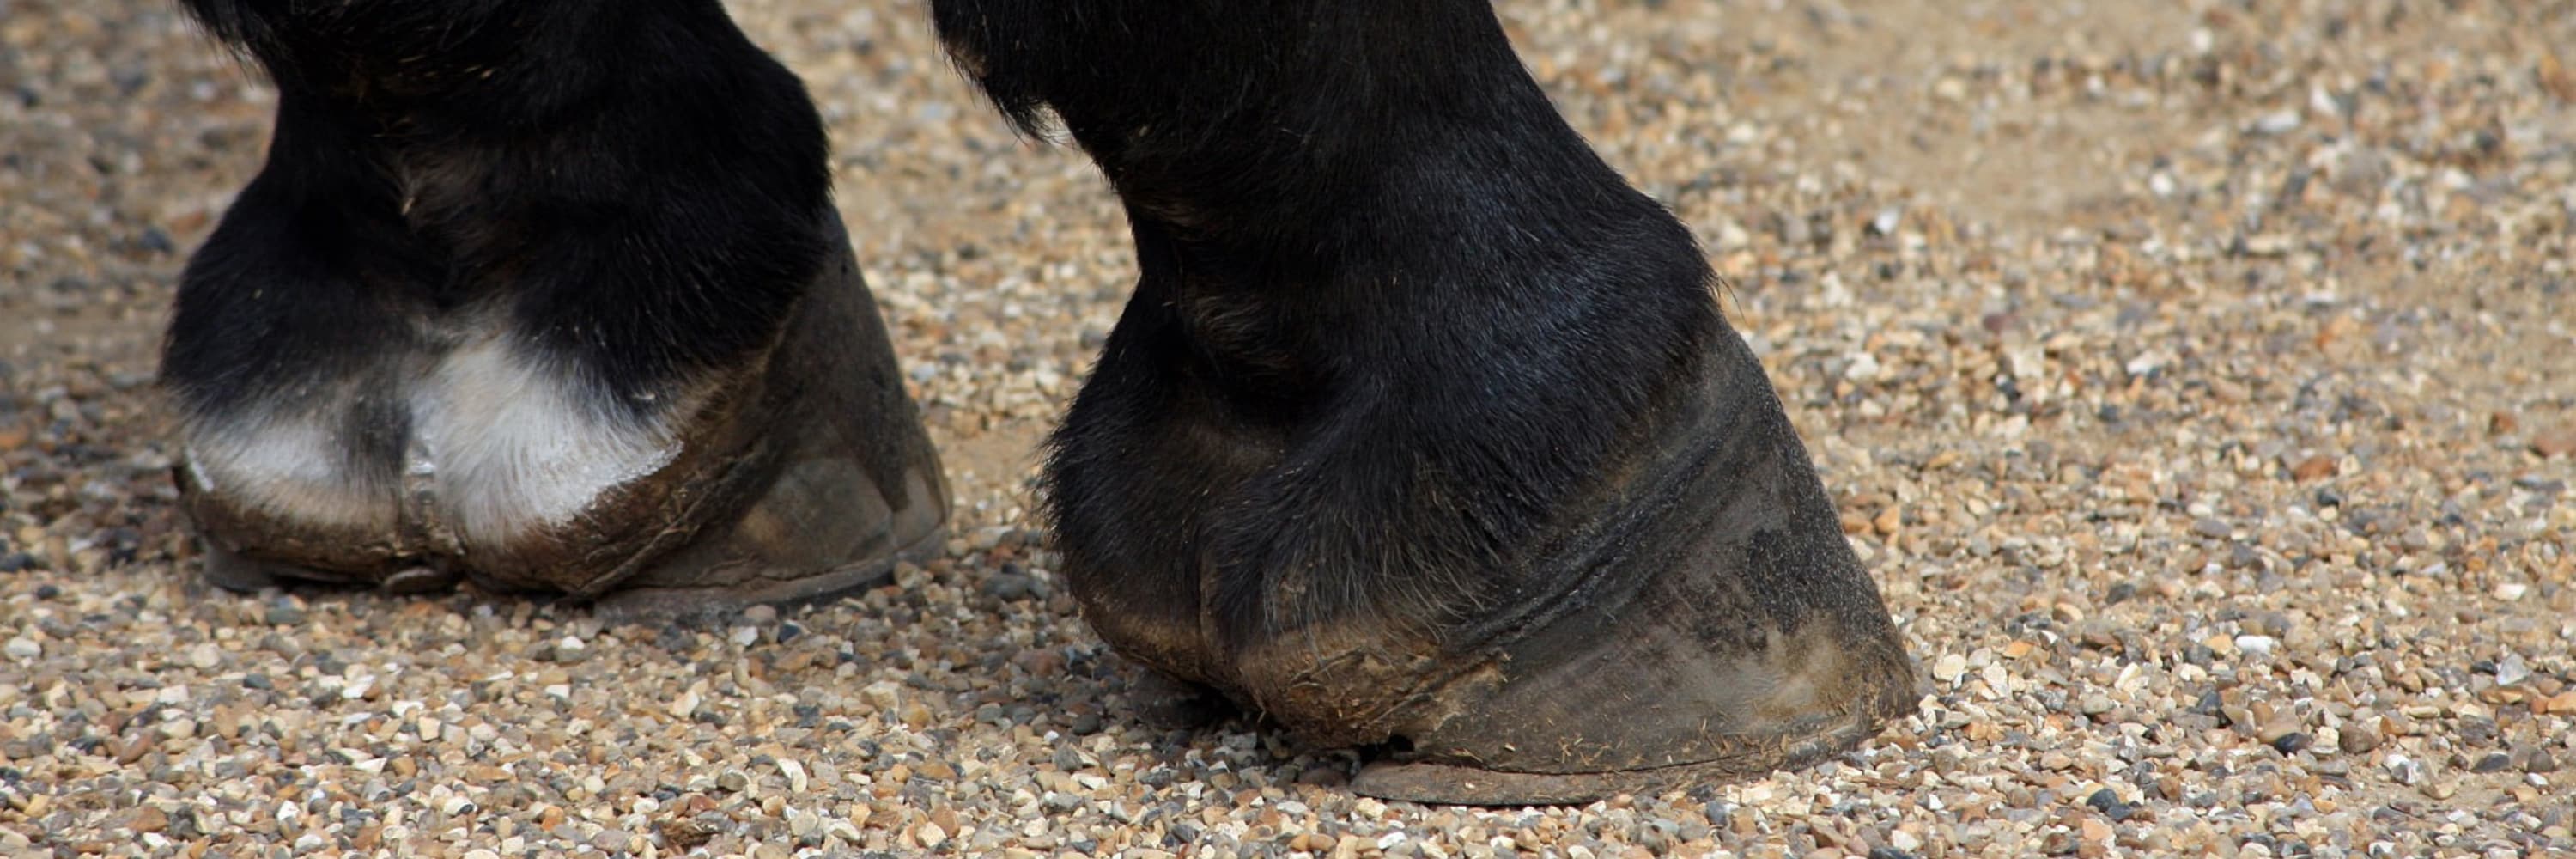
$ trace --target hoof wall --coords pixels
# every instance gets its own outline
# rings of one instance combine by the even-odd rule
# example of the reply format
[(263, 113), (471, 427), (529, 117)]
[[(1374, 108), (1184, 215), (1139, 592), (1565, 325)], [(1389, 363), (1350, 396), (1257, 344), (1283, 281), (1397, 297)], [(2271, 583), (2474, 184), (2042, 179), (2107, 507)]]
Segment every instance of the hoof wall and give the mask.
[(1582, 805), (1623, 794), (1647, 794), (1760, 778), (1772, 772), (1807, 767), (1864, 741), (1880, 728), (1876, 720), (1866, 719), (1808, 737), (1750, 748), (1734, 756), (1668, 766), (1593, 772), (1544, 773), (1499, 771), (1443, 762), (1388, 760), (1367, 763), (1352, 781), (1353, 792), (1381, 799), (1443, 805), (1488, 806)]

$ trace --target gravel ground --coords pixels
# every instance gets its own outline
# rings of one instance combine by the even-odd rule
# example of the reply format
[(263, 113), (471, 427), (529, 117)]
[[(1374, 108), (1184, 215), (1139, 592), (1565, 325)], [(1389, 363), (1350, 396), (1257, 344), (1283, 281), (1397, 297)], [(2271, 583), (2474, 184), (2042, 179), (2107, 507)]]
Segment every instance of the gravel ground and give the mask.
[(1523, 55), (1607, 157), (1692, 222), (1730, 282), (1729, 309), (1766, 358), (1929, 678), (1922, 714), (1841, 761), (1768, 779), (1559, 809), (1458, 810), (1384, 804), (1345, 793), (1349, 756), (1294, 748), (1247, 725), (1160, 734), (1137, 723), (1125, 691), (1136, 674), (1074, 619), (1031, 515), (1031, 452), (1114, 318), (1133, 271), (1114, 201), (1080, 158), (1017, 141), (936, 55), (919, 3), (740, 0), (744, 26), (806, 76), (834, 127), (840, 199), (962, 497), (947, 557), (860, 597), (700, 626), (606, 625), (578, 611), (507, 599), (209, 593), (186, 576), (195, 555), (175, 520), (150, 354), (178, 265), (260, 158), (272, 94), (156, 0), (0, 0), (0, 855), (850, 855), (854, 854), (1468, 856), (2566, 855), (2576, 850), (2576, 520), (2576, 275), (2576, 5), (2568, 2), (1600, 2), (1505, 2)]

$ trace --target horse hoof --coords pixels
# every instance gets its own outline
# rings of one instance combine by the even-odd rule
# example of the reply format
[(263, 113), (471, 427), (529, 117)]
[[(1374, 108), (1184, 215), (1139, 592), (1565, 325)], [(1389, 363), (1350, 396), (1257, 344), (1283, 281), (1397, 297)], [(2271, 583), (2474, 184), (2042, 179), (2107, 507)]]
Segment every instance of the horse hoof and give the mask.
[[(349, 396), (302, 406), (301, 415), (365, 414), (371, 403), (439, 404), (525, 397), (535, 409), (459, 408), (434, 421), (415, 411), (377, 425), (405, 430), (358, 443), (292, 420), (261, 425), (273, 434), (254, 437), (219, 412), (183, 420), (187, 454), (173, 471), (184, 505), (206, 545), (202, 577), (230, 591), (320, 582), (406, 593), (435, 592), (467, 580), (486, 590), (560, 595), (617, 614), (697, 613), (822, 597), (886, 581), (898, 562), (926, 560), (942, 543), (949, 503), (938, 460), (901, 385), (885, 330), (852, 259), (842, 250), (800, 299), (772, 346), (673, 397), (688, 404), (651, 435), (668, 440), (627, 480), (599, 480), (608, 470), (554, 458), (618, 449), (618, 442), (578, 437), (600, 429), (571, 408), (548, 410), (542, 391), (489, 383), (494, 370), (468, 345), (371, 356), (380, 363), (435, 369), (392, 376), (393, 398), (362, 384), (346, 386)], [(501, 367), (504, 379), (543, 383), (542, 372)], [(399, 459), (368, 466), (369, 450), (398, 451)], [(313, 479), (313, 461), (350, 463)], [(526, 516), (539, 500), (554, 507), (550, 516)], [(455, 415), (501, 417), (475, 426)], [(459, 462), (465, 449), (483, 461)]]
[[(1115, 647), (1161, 672), (1215, 689), (1312, 744), (1374, 750), (1352, 789), (1386, 799), (1472, 805), (1576, 803), (1798, 768), (1850, 749), (1917, 706), (1915, 668), (1759, 365), (1735, 335), (1725, 332), (1647, 426), (1573, 489), (1551, 497), (1531, 490), (1414, 493), (1426, 506), (1379, 510), (1349, 500), (1409, 497), (1381, 481), (1419, 478), (1363, 457), (1350, 471), (1332, 471), (1336, 456), (1302, 456), (1294, 477), (1343, 488), (1341, 493), (1248, 496), (1239, 489), (1276, 479), (1265, 462), (1221, 446), (1195, 448), (1223, 457), (1189, 462), (1123, 460), (1112, 420), (1079, 405), (1057, 442), (1058, 509), (1068, 582), (1092, 626)], [(1192, 512), (1202, 544), (1147, 540), (1109, 525), (1173, 511), (1177, 499), (1215, 498)], [(1463, 505), (1477, 498), (1551, 498), (1558, 506), (1512, 528), (1458, 528), (1446, 517), (1497, 516)], [(1159, 475), (1160, 493), (1138, 499), (1101, 467), (1121, 463)], [(1444, 449), (1497, 449), (1506, 442), (1489, 436), (1453, 439)], [(1397, 432), (1351, 431), (1375, 452), (1394, 446)], [(1126, 366), (1109, 361), (1093, 384), (1116, 385)], [(1198, 472), (1216, 489), (1166, 484)], [(1140, 512), (1113, 500), (1157, 504)]]

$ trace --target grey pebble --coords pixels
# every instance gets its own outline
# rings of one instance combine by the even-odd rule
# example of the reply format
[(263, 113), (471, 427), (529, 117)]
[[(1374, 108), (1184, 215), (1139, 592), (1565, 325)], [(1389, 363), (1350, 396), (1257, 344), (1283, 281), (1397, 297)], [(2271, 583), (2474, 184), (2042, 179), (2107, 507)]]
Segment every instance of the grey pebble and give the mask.
[(1002, 601), (1014, 601), (1026, 599), (1033, 594), (1035, 582), (1029, 575), (1004, 572), (998, 572), (985, 580), (981, 590), (987, 595)]

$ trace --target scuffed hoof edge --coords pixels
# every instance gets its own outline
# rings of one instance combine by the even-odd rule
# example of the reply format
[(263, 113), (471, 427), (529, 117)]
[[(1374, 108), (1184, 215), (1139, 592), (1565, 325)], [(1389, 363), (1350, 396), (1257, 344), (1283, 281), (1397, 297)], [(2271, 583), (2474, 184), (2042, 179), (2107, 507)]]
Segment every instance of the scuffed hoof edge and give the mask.
[(363, 578), (340, 575), (287, 563), (254, 559), (209, 542), (203, 544), (199, 573), (201, 580), (222, 590), (240, 593), (253, 593), (270, 588), (289, 589), (303, 587), (345, 588), (353, 590), (369, 590), (390, 595), (424, 595), (452, 591), (463, 579), (451, 571), (425, 565), (398, 570), (372, 582)]
[(1879, 720), (1864, 717), (1833, 730), (1731, 757), (1651, 769), (1574, 773), (1535, 773), (1498, 771), (1454, 764), (1420, 761), (1378, 761), (1363, 766), (1350, 785), (1355, 793), (1379, 799), (1440, 805), (1497, 806), (1580, 805), (1622, 794), (1650, 794), (1704, 784), (1751, 780), (1776, 771), (1803, 768), (1855, 747), (1881, 731)]
[(943, 523), (921, 538), (889, 554), (818, 572), (787, 577), (761, 577), (708, 586), (645, 586), (614, 590), (587, 603), (596, 617), (612, 621), (711, 616), (738, 611), (754, 605), (791, 606), (814, 603), (890, 582), (899, 563), (925, 564), (942, 554), (949, 531)]

